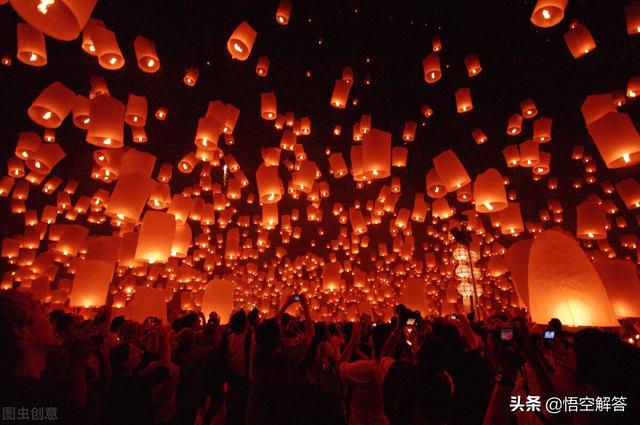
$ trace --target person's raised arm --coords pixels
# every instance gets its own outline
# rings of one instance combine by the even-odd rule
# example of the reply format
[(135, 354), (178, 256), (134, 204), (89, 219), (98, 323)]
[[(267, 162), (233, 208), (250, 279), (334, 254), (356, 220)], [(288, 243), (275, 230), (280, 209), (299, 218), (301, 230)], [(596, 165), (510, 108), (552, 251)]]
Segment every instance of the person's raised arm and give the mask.
[(351, 336), (349, 342), (340, 357), (340, 363), (348, 362), (351, 357), (355, 347), (359, 343), (360, 337), (360, 328), (355, 322), (352, 329)]
[(305, 320), (305, 337), (307, 345), (310, 344), (315, 334), (315, 327), (311, 317), (309, 306), (305, 295), (301, 294), (299, 297)]

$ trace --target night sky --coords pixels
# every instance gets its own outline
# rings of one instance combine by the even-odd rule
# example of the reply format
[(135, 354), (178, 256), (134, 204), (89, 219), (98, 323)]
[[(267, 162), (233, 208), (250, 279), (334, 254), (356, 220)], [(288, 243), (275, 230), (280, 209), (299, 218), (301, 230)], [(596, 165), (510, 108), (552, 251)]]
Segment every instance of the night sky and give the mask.
[[(297, 138), (311, 159), (317, 163), (331, 187), (331, 197), (323, 202), (325, 235), (320, 238), (302, 217), (304, 237), (288, 246), (290, 256), (307, 253), (310, 239), (318, 240), (317, 254), (325, 254), (324, 245), (337, 236), (339, 225), (330, 210), (336, 201), (347, 207), (356, 199), (374, 199), (387, 178), (357, 190), (350, 176), (336, 181), (330, 174), (324, 150), (341, 151), (348, 162), (353, 123), (363, 114), (372, 114), (373, 127), (393, 133), (393, 146), (401, 146), (402, 126), (407, 119), (420, 122), (414, 142), (410, 143), (407, 168), (393, 168), (392, 174), (402, 178), (402, 197), (397, 206), (411, 208), (415, 192), (425, 192), (425, 174), (432, 166), (432, 158), (446, 149), (455, 150), (472, 178), (491, 166), (510, 177), (509, 189), (517, 189), (524, 220), (539, 221), (538, 212), (550, 197), (562, 200), (565, 211), (565, 228), (574, 233), (575, 205), (593, 192), (604, 198), (599, 182), (608, 180), (614, 183), (630, 175), (638, 176), (638, 166), (619, 170), (607, 170), (586, 130), (579, 108), (587, 95), (624, 90), (629, 77), (640, 75), (640, 36), (626, 35), (624, 1), (570, 0), (562, 23), (549, 29), (536, 28), (529, 20), (535, 1), (386, 0), (382, 1), (294, 1), (290, 24), (282, 27), (275, 22), (276, 0), (242, 1), (197, 1), (101, 0), (92, 14), (115, 32), (127, 64), (118, 72), (100, 68), (96, 59), (83, 52), (79, 40), (63, 42), (47, 37), (48, 65), (43, 68), (28, 67), (15, 59), (17, 16), (9, 6), (0, 7), (0, 52), (14, 56), (13, 67), (0, 66), (0, 154), (4, 164), (12, 155), (19, 131), (42, 131), (25, 113), (33, 100), (50, 82), (61, 81), (76, 93), (88, 95), (90, 75), (105, 76), (111, 95), (126, 103), (129, 92), (148, 97), (147, 144), (133, 146), (129, 130), (125, 128), (125, 145), (158, 155), (158, 164), (177, 161), (192, 150), (198, 117), (204, 116), (209, 100), (221, 100), (242, 110), (234, 134), (235, 146), (220, 145), (225, 152), (233, 154), (252, 183), (250, 190), (255, 192), (255, 172), (261, 161), (260, 148), (278, 145), (282, 133), (260, 117), (260, 92), (276, 92), (279, 112), (311, 117), (311, 136)], [(553, 118), (552, 142), (542, 145), (540, 150), (552, 153), (550, 175), (559, 179), (558, 191), (547, 190), (547, 175), (537, 182), (531, 180), (531, 168), (506, 168), (501, 149), (531, 137), (533, 120), (525, 120), (522, 133), (517, 138), (505, 135), (508, 116), (520, 112), (519, 103), (528, 96), (535, 100), (540, 115)], [(88, 178), (91, 168), (90, 153), (95, 148), (84, 141), (84, 134), (67, 119), (55, 136), (68, 155), (52, 173), (82, 182), (78, 194), (91, 194), (104, 185)], [(232, 60), (225, 46), (230, 33), (245, 19), (259, 33), (248, 61)], [(588, 28), (597, 44), (596, 50), (575, 61), (562, 38), (572, 20), (578, 20)], [(136, 63), (132, 40), (139, 34), (155, 41), (162, 66), (158, 74), (142, 73)], [(598, 183), (574, 190), (570, 183), (584, 174), (584, 164), (569, 157), (575, 144), (583, 144), (598, 164)], [(346, 111), (329, 106), (334, 83), (346, 65), (354, 68), (355, 82)], [(422, 59), (430, 53), (435, 35), (442, 40), (441, 62), (444, 76), (432, 86), (423, 80)], [(7, 199), (0, 201), (2, 237), (22, 232), (23, 216), (11, 216)], [(471, 87), (474, 110), (466, 114), (456, 114), (454, 92), (461, 87)], [(375, 253), (378, 241), (388, 241), (388, 214), (381, 225), (369, 227), (370, 250)], [(199, 167), (190, 175), (180, 175), (174, 168), (173, 193), (198, 182)], [(475, 78), (468, 78), (463, 57), (478, 54), (483, 72)], [(298, 207), (304, 217), (307, 200), (292, 200), (285, 194), (279, 205), (280, 215)], [(629, 228), (609, 231), (611, 245), (617, 246), (616, 235), (640, 232), (632, 211), (627, 216)], [(40, 208), (56, 200), (32, 188), (28, 208)], [(256, 60), (263, 54), (272, 59), (267, 79), (256, 76)], [(195, 88), (181, 83), (185, 70), (195, 65), (201, 72)], [(259, 205), (247, 206), (245, 189), (242, 200), (231, 202), (242, 213), (261, 214)], [(425, 224), (412, 223), (417, 249), (421, 253)], [(636, 123), (640, 117), (638, 102), (630, 102), (618, 110), (630, 113)], [(479, 126), (490, 140), (478, 147), (470, 135)], [(159, 105), (170, 108), (166, 122), (157, 121), (152, 115)], [(427, 104), (436, 112), (428, 121), (419, 113), (421, 105)], [(455, 203), (455, 195), (447, 198), (460, 211), (471, 206)], [(623, 215), (628, 212), (617, 196), (612, 197)], [(332, 136), (334, 125), (342, 124), (342, 136)], [(221, 169), (214, 171), (214, 181), (222, 181)], [(272, 232), (272, 246), (278, 246), (277, 232)], [(365, 74), (371, 75), (371, 85), (363, 85)], [(107, 224), (96, 231), (109, 233)], [(515, 239), (501, 238), (505, 246)]]

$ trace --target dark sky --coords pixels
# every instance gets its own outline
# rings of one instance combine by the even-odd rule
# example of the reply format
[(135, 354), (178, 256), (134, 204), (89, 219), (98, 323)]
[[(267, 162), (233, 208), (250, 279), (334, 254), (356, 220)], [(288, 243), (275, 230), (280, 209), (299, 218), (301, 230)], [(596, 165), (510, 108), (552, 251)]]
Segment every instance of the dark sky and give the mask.
[[(383, 183), (377, 182), (358, 192), (349, 177), (337, 181), (329, 175), (324, 148), (343, 152), (347, 160), (351, 143), (351, 127), (363, 112), (373, 115), (373, 126), (392, 133), (394, 145), (402, 145), (400, 138), (405, 120), (423, 121), (419, 106), (429, 104), (436, 112), (424, 127), (419, 125), (415, 141), (410, 144), (407, 169), (394, 169), (393, 174), (402, 177), (403, 196), (398, 205), (411, 208), (415, 192), (425, 192), (425, 174), (432, 166), (432, 158), (447, 148), (455, 150), (472, 177), (492, 166), (507, 174), (519, 195), (525, 220), (538, 220), (537, 213), (551, 196), (564, 201), (567, 222), (572, 223), (576, 203), (594, 191), (603, 197), (601, 188), (584, 184), (581, 190), (571, 189), (572, 180), (583, 175), (583, 164), (569, 159), (573, 145), (584, 144), (597, 160), (599, 180), (619, 181), (627, 175), (639, 175), (637, 167), (620, 171), (607, 171), (584, 127), (579, 108), (586, 95), (624, 89), (629, 78), (640, 73), (640, 36), (627, 36), (623, 7), (628, 1), (596, 0), (570, 0), (563, 22), (550, 29), (538, 29), (528, 21), (535, 2), (510, 0), (295, 1), (289, 26), (275, 24), (276, 0), (202, 1), (100, 0), (93, 15), (115, 31), (127, 64), (119, 71), (106, 71), (80, 49), (80, 41), (62, 42), (47, 38), (49, 65), (44, 68), (27, 67), (15, 58), (17, 17), (9, 6), (0, 7), (0, 52), (14, 55), (13, 67), (0, 67), (0, 156), (4, 162), (12, 156), (19, 131), (40, 130), (26, 115), (27, 108), (41, 90), (57, 79), (76, 92), (87, 96), (91, 74), (106, 77), (111, 95), (125, 102), (129, 92), (149, 98), (148, 143), (134, 147), (158, 155), (159, 161), (175, 163), (192, 148), (198, 118), (204, 115), (208, 102), (217, 99), (234, 104), (242, 110), (235, 132), (236, 145), (222, 148), (235, 156), (254, 186), (255, 171), (260, 161), (260, 147), (277, 146), (281, 134), (259, 116), (259, 93), (274, 90), (278, 99), (278, 111), (311, 117), (312, 135), (298, 139), (331, 184), (332, 197), (324, 201), (326, 234), (321, 243), (335, 238), (338, 227), (330, 212), (335, 200), (351, 206), (353, 199), (374, 199)], [(532, 134), (532, 121), (526, 121), (521, 136), (511, 138), (504, 133), (508, 116), (519, 111), (519, 102), (528, 96), (535, 100), (540, 115), (553, 118), (553, 141), (541, 147), (552, 154), (550, 175), (559, 178), (560, 190), (548, 192), (546, 178), (533, 183), (530, 170), (520, 167), (507, 170), (501, 152), (505, 145), (523, 141)], [(88, 180), (91, 147), (68, 119), (55, 134), (68, 156), (53, 173), (82, 181), (79, 193), (92, 193), (101, 185)], [(225, 44), (233, 29), (245, 19), (259, 32), (250, 57), (245, 63), (230, 59)], [(577, 61), (571, 56), (562, 38), (573, 18), (587, 26), (597, 43), (596, 50)], [(340, 111), (328, 105), (334, 82), (348, 64), (354, 69), (356, 83), (350, 94), (359, 104)], [(138, 34), (155, 41), (163, 68), (156, 74), (145, 74), (136, 66), (133, 41)], [(431, 41), (437, 34), (442, 40), (443, 77), (435, 86), (424, 83), (421, 61), (431, 50)], [(475, 110), (467, 114), (456, 114), (453, 94), (459, 87), (470, 87)], [(22, 232), (22, 217), (10, 217), (8, 202), (1, 201), (2, 236)], [(476, 78), (468, 78), (463, 60), (470, 53), (478, 54), (484, 71)], [(272, 60), (268, 78), (259, 78), (255, 72), (256, 59), (265, 53)], [(187, 67), (198, 66), (201, 77), (193, 89), (180, 82)], [(197, 172), (172, 180), (173, 192), (198, 181)], [(488, 143), (477, 147), (469, 133), (478, 126), (488, 135)], [(285, 200), (279, 204), (281, 214), (295, 207), (305, 210), (304, 196), (298, 201)], [(304, 253), (315, 232), (306, 227), (305, 236), (291, 253)], [(161, 105), (169, 106), (169, 118), (161, 123), (150, 116)], [(32, 192), (31, 209), (53, 201)], [(382, 238), (388, 228), (388, 219), (368, 233)], [(639, 113), (637, 102), (621, 107), (637, 121)], [(630, 227), (621, 233), (638, 233), (638, 225), (629, 214)], [(331, 131), (336, 123), (344, 126), (341, 137), (333, 137)], [(418, 246), (425, 226), (413, 224)], [(239, 210), (260, 213), (258, 208), (249, 209), (243, 201), (234, 204)], [(372, 85), (363, 86), (364, 74), (371, 74)], [(623, 212), (622, 202), (613, 197)], [(127, 145), (132, 145), (126, 129)]]

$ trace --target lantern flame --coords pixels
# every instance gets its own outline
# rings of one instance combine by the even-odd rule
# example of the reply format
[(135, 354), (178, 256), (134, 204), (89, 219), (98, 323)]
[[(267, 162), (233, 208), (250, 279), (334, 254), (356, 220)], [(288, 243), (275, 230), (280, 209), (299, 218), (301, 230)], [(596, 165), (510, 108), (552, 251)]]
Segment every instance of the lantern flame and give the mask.
[(542, 11), (542, 15), (545, 20), (551, 19), (551, 15), (549, 11), (547, 9), (543, 9)]
[(46, 15), (48, 11), (48, 7), (54, 4), (56, 0), (40, 0), (40, 2), (37, 7), (37, 9), (41, 14)]
[(42, 115), (42, 119), (47, 120), (49, 120), (52, 116), (52, 112), (50, 111), (48, 111)]
[(624, 153), (623, 155), (623, 159), (625, 163), (629, 163), (631, 161), (630, 154), (628, 153)]
[(37, 59), (37, 55), (35, 53), (31, 53), (30, 58), (29, 56), (29, 61), (31, 62), (35, 62)]
[(240, 53), (244, 52), (243, 51), (243, 49), (238, 43), (234, 43), (233, 46), (234, 50), (235, 50)]

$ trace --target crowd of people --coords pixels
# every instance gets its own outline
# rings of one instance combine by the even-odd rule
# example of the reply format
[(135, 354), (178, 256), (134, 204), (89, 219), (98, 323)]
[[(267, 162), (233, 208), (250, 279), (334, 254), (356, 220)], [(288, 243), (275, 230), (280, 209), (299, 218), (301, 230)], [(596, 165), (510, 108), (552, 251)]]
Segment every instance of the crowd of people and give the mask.
[[(235, 311), (226, 325), (221, 325), (219, 315), (183, 312), (168, 326), (151, 317), (141, 324), (119, 316), (111, 318), (111, 308), (105, 305), (90, 320), (59, 310), (49, 312), (28, 293), (13, 290), (0, 292), (0, 375), (0, 402), (3, 408), (3, 420), (40, 423), (44, 420), (65, 424), (127, 425), (220, 424), (231, 425), (383, 425), (637, 424), (640, 417), (640, 356), (638, 349), (620, 340), (615, 332), (591, 328), (569, 333), (556, 318), (546, 325), (533, 324), (521, 310), (489, 316), (484, 313), (427, 318), (399, 304), (390, 324), (364, 315), (356, 322), (313, 322), (305, 295), (291, 296), (274, 317), (264, 318), (256, 311)], [(549, 412), (544, 409), (544, 401), (554, 396), (562, 400), (614, 398), (619, 408)], [(542, 399), (542, 410), (534, 407), (518, 400), (533, 400)], [(288, 315), (287, 310), (298, 302), (302, 314)]]

